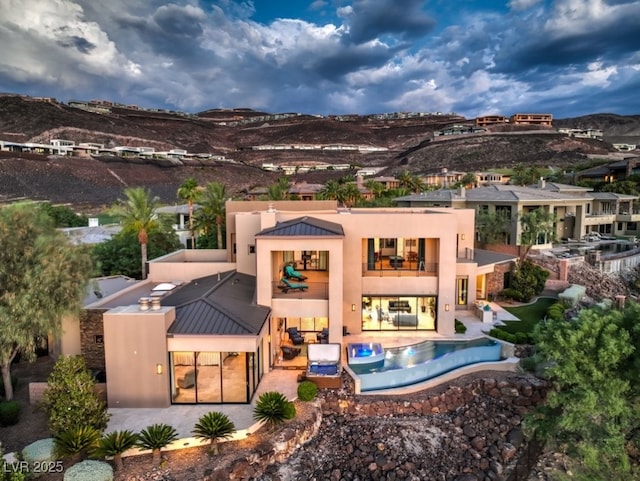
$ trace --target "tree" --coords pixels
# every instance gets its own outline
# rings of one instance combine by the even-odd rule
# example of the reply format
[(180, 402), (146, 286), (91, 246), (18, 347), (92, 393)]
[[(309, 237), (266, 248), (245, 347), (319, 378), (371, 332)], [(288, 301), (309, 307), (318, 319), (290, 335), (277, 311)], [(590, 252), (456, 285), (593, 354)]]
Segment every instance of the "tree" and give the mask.
[(536, 167), (532, 167), (526, 168), (523, 164), (519, 164), (514, 167), (513, 172), (510, 179), (510, 184), (515, 185), (519, 185), (523, 186), (536, 183), (540, 179), (541, 175), (540, 170)]
[(83, 227), (88, 225), (88, 220), (86, 216), (76, 214), (72, 209), (67, 206), (54, 206), (47, 202), (40, 204), (40, 208), (53, 220), (55, 227), (63, 228), (64, 227)]
[(337, 181), (333, 180), (328, 180), (318, 192), (318, 198), (325, 200), (338, 200), (340, 196), (340, 191), (341, 185)]
[(138, 441), (138, 435), (129, 430), (111, 432), (102, 437), (98, 442), (94, 454), (100, 457), (112, 457), (117, 471), (123, 470), (124, 464), (122, 458), (122, 453), (136, 446)]
[(236, 430), (234, 423), (230, 420), (226, 414), (219, 412), (209, 412), (201, 417), (195, 426), (193, 432), (195, 437), (210, 441), (210, 452), (214, 455), (218, 455), (218, 444), (219, 440), (231, 437)]
[(211, 234), (214, 225), (217, 237), (217, 249), (223, 249), (224, 245), (222, 233), (225, 220), (225, 215), (226, 189), (225, 184), (218, 182), (212, 182), (207, 184), (201, 198), (201, 207), (196, 214), (196, 227), (203, 231), (205, 235)]
[(470, 187), (475, 187), (475, 186), (477, 182), (477, 178), (475, 174), (471, 172), (467, 172), (460, 180), (460, 181), (456, 183), (456, 186), (461, 187), (459, 186)]
[(478, 236), (478, 241), (482, 244), (493, 244), (505, 242), (505, 238), (510, 228), (511, 222), (511, 218), (503, 211), (480, 211), (476, 216), (476, 229)]
[(150, 191), (142, 187), (128, 188), (124, 191), (126, 199), (119, 199), (115, 205), (109, 210), (111, 214), (120, 219), (123, 225), (123, 230), (130, 230), (137, 233), (138, 241), (141, 247), (141, 278), (146, 280), (147, 247), (149, 231), (160, 224), (155, 212), (159, 205), (159, 199), (151, 195)]
[(631, 180), (621, 180), (606, 184), (599, 190), (602, 192), (612, 192), (621, 194), (632, 195), (638, 196), (637, 183)]
[(189, 178), (183, 182), (177, 192), (179, 199), (187, 202), (189, 210), (189, 227), (191, 239), (191, 246), (194, 250), (196, 246), (195, 242), (194, 223), (193, 206), (195, 202), (197, 202), (201, 195), (201, 191), (197, 182), (194, 178)]
[(522, 260), (513, 266), (511, 273), (509, 294), (513, 299), (523, 302), (529, 302), (535, 296), (541, 293), (544, 289), (546, 281), (549, 275), (548, 271), (540, 267), (528, 260)]
[(286, 200), (289, 194), (289, 190), (291, 186), (291, 183), (287, 177), (280, 177), (275, 184), (272, 184), (267, 187), (268, 195), (269, 200)]
[(373, 194), (374, 198), (377, 198), (381, 196), (385, 189), (384, 185), (380, 182), (373, 179), (369, 179), (365, 181), (364, 186)]
[(637, 381), (640, 371), (640, 352), (637, 347), (640, 336), (637, 320), (640, 313), (640, 305), (630, 302), (624, 310), (583, 309), (576, 319), (570, 322), (563, 320), (549, 320), (538, 326), (535, 335), (537, 353), (546, 368), (545, 372), (552, 384), (544, 403), (526, 422), (526, 427), (559, 449), (566, 450), (575, 462), (575, 479), (606, 479), (627, 480), (638, 479), (638, 466), (632, 464), (629, 454), (640, 448), (637, 437), (640, 423), (637, 407), (639, 389)]
[(354, 206), (361, 198), (361, 194), (356, 184), (352, 182), (341, 185), (339, 191), (339, 198), (344, 205), (350, 207)]
[[(93, 253), (100, 274), (104, 276), (123, 275), (134, 278), (141, 278), (142, 274), (140, 262), (141, 254), (141, 246), (137, 241), (137, 236), (135, 232), (128, 230), (123, 230), (107, 241), (97, 244), (93, 248)], [(182, 246), (176, 233), (171, 227), (162, 225), (154, 228), (148, 233), (148, 258), (153, 259), (178, 250)]]
[(87, 249), (70, 245), (64, 235), (56, 231), (49, 217), (32, 205), (17, 205), (0, 208), (0, 366), (7, 400), (13, 399), (13, 389), (10, 369), (11, 363), (19, 352), (24, 359), (35, 358), (35, 342), (37, 336), (57, 335), (61, 332), (61, 317), (66, 313), (78, 310), (94, 270), (91, 257)]
[(54, 436), (88, 426), (100, 432), (106, 429), (110, 415), (106, 412), (106, 405), (95, 392), (96, 381), (87, 368), (84, 359), (78, 355), (69, 357), (61, 356), (56, 362), (47, 382), (47, 387), (43, 395), (43, 401), (48, 417), (48, 426)]
[(555, 215), (551, 212), (539, 208), (520, 215), (521, 235), (520, 240), (521, 250), (521, 259), (525, 259), (532, 246), (541, 243), (553, 242), (555, 239)]

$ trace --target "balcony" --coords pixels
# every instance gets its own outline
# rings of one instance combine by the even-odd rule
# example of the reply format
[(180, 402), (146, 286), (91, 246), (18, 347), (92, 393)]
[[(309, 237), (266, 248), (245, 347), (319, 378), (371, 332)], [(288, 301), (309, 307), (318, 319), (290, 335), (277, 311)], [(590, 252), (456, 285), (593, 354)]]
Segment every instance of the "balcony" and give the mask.
[(297, 286), (304, 285), (304, 288), (295, 288), (282, 289), (283, 283), (279, 280), (272, 282), (272, 298), (285, 299), (313, 299), (328, 300), (329, 288), (329, 274), (325, 271), (311, 271), (300, 270), (299, 272), (308, 279), (302, 280), (289, 280), (290, 284)]
[(640, 222), (640, 212), (635, 211), (633, 212), (620, 212), (620, 213), (616, 215), (616, 221), (621, 222)]
[(414, 277), (437, 276), (438, 272), (438, 263), (429, 263), (413, 261), (409, 261), (402, 259), (398, 259), (397, 256), (391, 256), (395, 258), (389, 259), (385, 258), (374, 263), (374, 269), (370, 269), (367, 263), (362, 263), (362, 275), (365, 277)]

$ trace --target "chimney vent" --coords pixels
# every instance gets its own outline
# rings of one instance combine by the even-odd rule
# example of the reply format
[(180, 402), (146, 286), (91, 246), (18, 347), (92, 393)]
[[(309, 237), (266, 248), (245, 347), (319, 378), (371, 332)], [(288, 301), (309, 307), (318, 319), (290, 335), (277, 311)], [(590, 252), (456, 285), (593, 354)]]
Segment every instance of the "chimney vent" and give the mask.
[(139, 302), (140, 308), (141, 311), (145, 311), (149, 310), (150, 304), (150, 299), (147, 297), (143, 297), (141, 298), (140, 298), (138, 302)]
[(161, 308), (161, 299), (159, 298), (153, 298), (151, 301), (151, 310), (160, 310)]

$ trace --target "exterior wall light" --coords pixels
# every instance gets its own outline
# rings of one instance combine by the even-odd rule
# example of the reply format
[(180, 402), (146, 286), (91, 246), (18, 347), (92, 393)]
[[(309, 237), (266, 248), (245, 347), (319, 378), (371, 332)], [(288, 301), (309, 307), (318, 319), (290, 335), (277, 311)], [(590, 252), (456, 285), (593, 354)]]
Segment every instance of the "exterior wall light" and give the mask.
[(450, 305), (449, 304), (445, 304), (445, 310), (447, 313), (450, 309)]
[(352, 312), (355, 312), (356, 310), (356, 304), (352, 304), (351, 307)]
[(156, 364), (156, 372), (158, 375), (162, 375), (163, 373), (163, 365), (161, 363), (157, 363), (159, 364)]

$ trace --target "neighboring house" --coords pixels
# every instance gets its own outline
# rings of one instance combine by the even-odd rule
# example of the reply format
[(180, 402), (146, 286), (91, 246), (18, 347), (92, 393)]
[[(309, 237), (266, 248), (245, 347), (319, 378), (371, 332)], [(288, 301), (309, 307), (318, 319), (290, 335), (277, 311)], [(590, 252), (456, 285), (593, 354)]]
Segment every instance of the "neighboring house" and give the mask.
[(640, 173), (640, 165), (637, 164), (640, 157), (632, 157), (597, 166), (577, 172), (573, 173), (573, 181), (576, 182), (587, 180), (598, 182), (610, 183), (615, 181), (628, 179), (632, 175)]
[[(182, 245), (188, 248), (191, 248), (191, 233), (189, 227), (189, 204), (181, 204), (179, 205), (158, 207), (155, 211), (156, 214), (162, 216), (171, 216), (172, 220), (172, 226), (176, 233)], [(201, 207), (197, 204), (193, 204), (193, 214)], [(197, 236), (197, 232), (193, 234)]]
[[(340, 343), (346, 333), (365, 334), (373, 341), (383, 332), (408, 331), (419, 335), (453, 336), (456, 309), (470, 310), (476, 301), (502, 289), (503, 276), (514, 256), (473, 250), (474, 211), (470, 209), (422, 208), (338, 209), (335, 201), (230, 201), (226, 203), (227, 250), (182, 250), (149, 262), (149, 278), (86, 306), (80, 318), (81, 351), (91, 369), (106, 370), (109, 407), (159, 407), (183, 403), (250, 403), (262, 376), (281, 363), (281, 346), (288, 338), (287, 329), (295, 326), (307, 342), (314, 342), (325, 327), (329, 329), (328, 342)], [(291, 264), (307, 279), (291, 281), (295, 287), (286, 287), (283, 280), (284, 265)]]
[(510, 124), (521, 125), (534, 125), (547, 126), (551, 127), (553, 118), (552, 114), (540, 114), (522, 113), (518, 113), (511, 116), (509, 120)]
[(556, 238), (561, 239), (580, 239), (587, 234), (594, 231), (603, 234), (622, 236), (637, 236), (639, 232), (640, 212), (634, 206), (639, 197), (613, 193), (592, 192), (589, 188), (541, 181), (534, 186), (496, 185), (471, 189), (441, 190), (406, 196), (394, 199), (399, 207), (447, 207), (473, 209), (477, 212), (503, 212), (511, 221), (509, 229), (504, 233), (503, 243), (514, 246), (520, 245), (521, 226), (519, 220), (520, 214), (540, 209), (553, 213), (556, 219)]
[(483, 127), (489, 125), (501, 124), (505, 124), (507, 121), (506, 117), (502, 115), (487, 115), (480, 117), (476, 118), (475, 122), (476, 126)]

